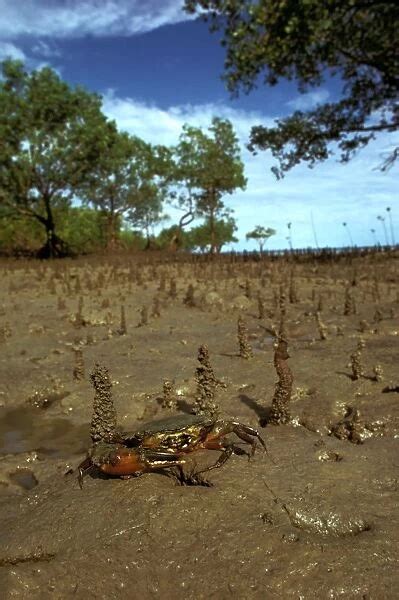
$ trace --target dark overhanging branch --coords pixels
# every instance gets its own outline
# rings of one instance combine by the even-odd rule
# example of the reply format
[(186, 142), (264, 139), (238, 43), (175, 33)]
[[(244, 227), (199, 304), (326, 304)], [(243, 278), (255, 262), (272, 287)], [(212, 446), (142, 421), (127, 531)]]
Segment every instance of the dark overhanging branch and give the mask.
[(11, 211), (19, 213), (20, 215), (38, 219), (42, 222), (45, 222), (45, 219), (38, 213), (26, 206), (24, 207), (18, 204), (16, 205), (9, 200), (3, 196), (2, 199), (5, 205), (8, 206)]
[[(10, 209), (11, 213), (18, 214), (23, 217), (35, 219), (41, 223), (46, 228), (49, 222), (49, 218), (45, 217), (28, 206), (27, 205), (27, 200), (24, 200), (25, 204), (24, 206), (19, 203), (14, 203), (7, 198), (7, 197), (3, 195), (0, 198), (6, 206)], [(47, 210), (46, 201), (43, 195), (43, 199), (45, 203), (45, 207)], [(49, 208), (51, 212), (51, 206), (49, 203)]]
[(376, 73), (379, 73), (383, 80), (390, 85), (394, 87), (398, 87), (399, 79), (391, 75), (381, 68), (380, 64), (373, 60), (367, 55), (365, 55), (359, 47), (362, 56), (357, 56), (352, 53), (348, 50), (341, 47), (339, 47), (338, 50), (342, 55), (352, 63), (356, 64), (358, 66), (362, 65), (369, 68), (374, 69)]
[(341, 131), (345, 133), (368, 133), (385, 131), (392, 132), (397, 130), (399, 126), (399, 121), (398, 123), (394, 122), (394, 123), (383, 125), (383, 124), (371, 126), (342, 128)]
[[(292, 123), (292, 117), (280, 120), (275, 127), (265, 127), (261, 125), (253, 127), (251, 131), (251, 140), (248, 146), (249, 150), (255, 152), (255, 146), (265, 149), (267, 146), (261, 142), (261, 137), (272, 133), (283, 132)], [(347, 127), (339, 126), (339, 134), (349, 134), (363, 133), (368, 134), (382, 132), (395, 132), (399, 127), (399, 121), (396, 120), (389, 123), (380, 123), (373, 125), (356, 125)], [(313, 131), (311, 136), (307, 131), (307, 140), (310, 145), (319, 141), (336, 141), (341, 137), (337, 132), (337, 125), (333, 122), (329, 124), (321, 123), (318, 124), (319, 129)], [(303, 124), (311, 124), (312, 119), (320, 118), (321, 115), (316, 112), (303, 113), (301, 120)], [(280, 149), (291, 140), (287, 138), (282, 140), (279, 145)], [(294, 144), (299, 141), (300, 137), (298, 134), (296, 139), (292, 138)], [(340, 109), (337, 105), (336, 112)], [(364, 121), (366, 117), (362, 117)], [(321, 128), (324, 124), (324, 129)]]

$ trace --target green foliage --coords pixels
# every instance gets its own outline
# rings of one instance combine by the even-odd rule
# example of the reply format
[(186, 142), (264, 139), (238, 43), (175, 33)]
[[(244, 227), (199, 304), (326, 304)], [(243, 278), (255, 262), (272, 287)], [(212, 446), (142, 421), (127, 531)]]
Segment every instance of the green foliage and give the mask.
[(213, 252), (215, 251), (219, 253), (224, 245), (239, 241), (233, 234), (237, 229), (236, 222), (230, 215), (225, 218), (216, 220), (211, 224), (210, 219), (206, 218), (203, 224), (193, 228), (186, 234), (186, 238), (185, 245), (187, 249), (194, 250), (199, 250), (202, 252)]
[(187, 188), (203, 192), (214, 188), (220, 195), (233, 193), (237, 188), (245, 188), (246, 182), (243, 172), (243, 166), (240, 156), (240, 149), (237, 137), (234, 132), (231, 122), (214, 116), (208, 135), (200, 128), (184, 125), (177, 149), (177, 173)]
[[(106, 240), (104, 228), (104, 215), (99, 211), (83, 207), (66, 207), (54, 209), (54, 218), (57, 223), (57, 228), (60, 236), (68, 246), (72, 254), (83, 254), (97, 251), (103, 249), (106, 244)], [(45, 231), (39, 222), (28, 217), (15, 217), (6, 216), (0, 220), (0, 252), (8, 254), (14, 254), (19, 252), (36, 253), (42, 246), (45, 241)]]
[(39, 222), (33, 221), (29, 218), (25, 217), (13, 218), (6, 216), (0, 218), (0, 254), (12, 255), (20, 253), (35, 254), (42, 246), (45, 241), (44, 231)]
[(185, 249), (186, 232), (181, 229), (178, 224), (173, 224), (172, 226), (164, 228), (158, 233), (155, 240), (157, 245), (160, 250), (178, 250)]
[(270, 227), (266, 228), (258, 225), (251, 231), (246, 234), (246, 238), (247, 240), (251, 239), (256, 240), (259, 244), (261, 253), (265, 244), (270, 237), (276, 234), (276, 230)]
[(104, 133), (105, 118), (101, 112), (101, 101), (99, 97), (80, 88), (72, 88), (62, 81), (52, 69), (46, 68), (28, 73), (24, 69), (23, 64), (18, 61), (7, 60), (2, 63), (3, 78), (0, 82), (0, 155), (0, 202), (3, 209), (13, 216), (17, 215), (34, 220), (42, 225), (46, 234), (46, 242), (42, 256), (56, 256), (65, 253), (65, 245), (56, 233), (54, 211), (67, 207), (78, 187), (89, 173), (98, 158), (106, 148)]
[(68, 245), (73, 253), (78, 254), (82, 254), (91, 253), (105, 248), (106, 244), (106, 238), (104, 224), (104, 216), (101, 212), (85, 207), (68, 207), (68, 209), (63, 211), (57, 211), (55, 215), (60, 236)]
[[(197, 215), (205, 217), (205, 223), (195, 235), (210, 244), (210, 252), (219, 251), (223, 244), (233, 239), (234, 223), (225, 209), (222, 196), (246, 185), (237, 137), (229, 120), (214, 118), (207, 134), (198, 128), (185, 125), (177, 147), (173, 151), (163, 146), (153, 146), (136, 137), (118, 131), (115, 123), (107, 120), (101, 111), (101, 98), (80, 88), (72, 88), (48, 68), (28, 73), (20, 62), (8, 60), (2, 63), (3, 75), (0, 86), (0, 217), (5, 225), (0, 245), (12, 247), (16, 229), (20, 227), (19, 241), (35, 251), (42, 244), (41, 256), (61, 256), (70, 250), (74, 252), (90, 252), (115, 244), (118, 238), (126, 245), (141, 245), (143, 236), (121, 229), (124, 218), (145, 233), (147, 247), (153, 244), (152, 228), (168, 218), (163, 214), (163, 203), (170, 193), (170, 186), (179, 186), (179, 201), (183, 206), (188, 198), (189, 212), (181, 220), (170, 241), (175, 247), (185, 247), (188, 242), (182, 235), (182, 229)], [(72, 207), (73, 197), (81, 199), (85, 206)], [(160, 244), (166, 243), (165, 233)]]
[(116, 242), (118, 231), (117, 222), (126, 214), (136, 227), (143, 227), (147, 232), (149, 227), (158, 223), (161, 218), (163, 193), (165, 193), (168, 156), (168, 150), (160, 145), (154, 147), (137, 137), (118, 132), (114, 124), (106, 123), (104, 127), (104, 136), (107, 140), (107, 151), (102, 153), (90, 175), (83, 182), (79, 189), (80, 196), (85, 201), (101, 209), (108, 217), (108, 245), (113, 246)]
[[(230, 91), (237, 93), (241, 88), (248, 92), (254, 88), (262, 77), (267, 85), (275, 85), (281, 78), (296, 81), (301, 92), (320, 86), (328, 75), (339, 77), (343, 83), (342, 98), (335, 102), (326, 103), (308, 111), (295, 111), (291, 116), (278, 120), (275, 127), (256, 126), (252, 129), (250, 147), (252, 151), (270, 149), (280, 165), (272, 169), (277, 178), (303, 160), (311, 166), (328, 158), (332, 153), (331, 142), (336, 142), (341, 152), (341, 162), (347, 162), (357, 150), (368, 144), (379, 131), (393, 132), (398, 129), (399, 48), (399, 4), (392, 1), (380, 2), (357, 0), (305, 0), (298, 2), (275, 0), (223, 0), (185, 0), (186, 9), (192, 13), (205, 9), (205, 18), (211, 19), (211, 28), (224, 30), (222, 43), (227, 49), (225, 77)], [(399, 147), (395, 147), (383, 162), (382, 169), (389, 168), (399, 155)]]
[(135, 250), (137, 251), (146, 249), (147, 244), (147, 240), (145, 239), (140, 231), (133, 230), (127, 229), (122, 229), (119, 234), (119, 239), (121, 244), (123, 248), (130, 250)]
[(211, 233), (211, 252), (217, 251), (216, 222), (223, 216), (224, 206), (222, 199), (223, 194), (231, 194), (238, 188), (244, 189), (246, 185), (246, 180), (244, 176), (244, 167), (240, 157), (240, 150), (237, 138), (230, 121), (214, 117), (209, 128), (209, 136), (202, 129), (185, 125), (176, 150), (176, 178), (186, 189), (187, 193), (182, 203), (188, 204), (189, 214), (195, 214), (206, 217)]
[(149, 244), (152, 233), (153, 227), (169, 219), (167, 215), (163, 214), (163, 206), (159, 191), (156, 185), (146, 185), (146, 195), (141, 197), (129, 211), (127, 219), (133, 226), (145, 232), (146, 238)]
[(156, 238), (156, 242), (161, 250), (181, 250), (190, 249), (189, 236), (191, 232), (184, 231), (179, 225), (175, 224), (173, 225), (162, 229)]
[(230, 216), (226, 216), (225, 218), (217, 219), (214, 225), (214, 236), (212, 239), (212, 231), (208, 218), (203, 223), (186, 231), (182, 231), (177, 224), (168, 228), (164, 228), (157, 236), (156, 241), (160, 249), (168, 250), (172, 248), (174, 241), (178, 241), (178, 249), (192, 251), (211, 252), (213, 242), (215, 245), (215, 251), (220, 252), (222, 248), (225, 244), (236, 242), (239, 240), (233, 235), (237, 229), (235, 220)]

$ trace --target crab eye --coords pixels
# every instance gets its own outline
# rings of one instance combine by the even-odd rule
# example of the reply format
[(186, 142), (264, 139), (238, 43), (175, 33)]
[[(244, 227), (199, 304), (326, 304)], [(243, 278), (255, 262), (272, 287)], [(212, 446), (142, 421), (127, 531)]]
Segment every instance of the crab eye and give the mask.
[(191, 442), (191, 437), (187, 434), (182, 434), (180, 437), (180, 443), (179, 445), (184, 448), (190, 446)]
[(187, 448), (191, 446), (193, 442), (193, 440), (191, 436), (186, 433), (182, 433), (184, 434), (180, 435), (177, 441), (178, 443), (178, 447), (181, 448)]
[(191, 442), (191, 437), (187, 434), (180, 434), (178, 435), (173, 435), (165, 437), (162, 443), (162, 446), (167, 448), (182, 449), (189, 447)]
[(136, 448), (140, 446), (142, 442), (138, 438), (134, 437), (132, 438), (130, 438), (124, 442), (127, 447), (132, 448)]

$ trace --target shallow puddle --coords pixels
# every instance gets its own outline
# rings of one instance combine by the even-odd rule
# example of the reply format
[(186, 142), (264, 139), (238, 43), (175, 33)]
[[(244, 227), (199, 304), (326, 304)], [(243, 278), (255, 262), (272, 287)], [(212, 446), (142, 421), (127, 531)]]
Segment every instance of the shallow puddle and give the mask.
[(30, 490), (34, 488), (39, 483), (33, 472), (30, 469), (24, 468), (16, 471), (8, 476), (12, 482), (18, 485), (22, 488), (26, 490)]
[(0, 411), (0, 454), (18, 454), (24, 452), (38, 451), (45, 455), (50, 455), (54, 457), (62, 457), (85, 452), (89, 443), (89, 425), (75, 426), (68, 418), (55, 417), (51, 419), (43, 414), (39, 409), (28, 406), (13, 409)]

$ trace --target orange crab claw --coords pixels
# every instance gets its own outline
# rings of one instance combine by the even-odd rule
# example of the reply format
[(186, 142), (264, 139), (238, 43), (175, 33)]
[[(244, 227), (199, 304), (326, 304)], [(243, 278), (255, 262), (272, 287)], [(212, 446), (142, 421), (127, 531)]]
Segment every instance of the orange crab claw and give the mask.
[(134, 450), (119, 446), (116, 450), (111, 462), (102, 464), (100, 468), (103, 473), (120, 477), (129, 475), (133, 475), (151, 471), (175, 466), (184, 464), (185, 460), (174, 454), (146, 449)]
[(108, 475), (121, 476), (131, 475), (137, 473), (141, 473), (147, 470), (145, 462), (137, 452), (127, 452), (120, 449), (117, 453), (112, 463), (106, 463), (101, 465), (100, 468), (102, 472)]

